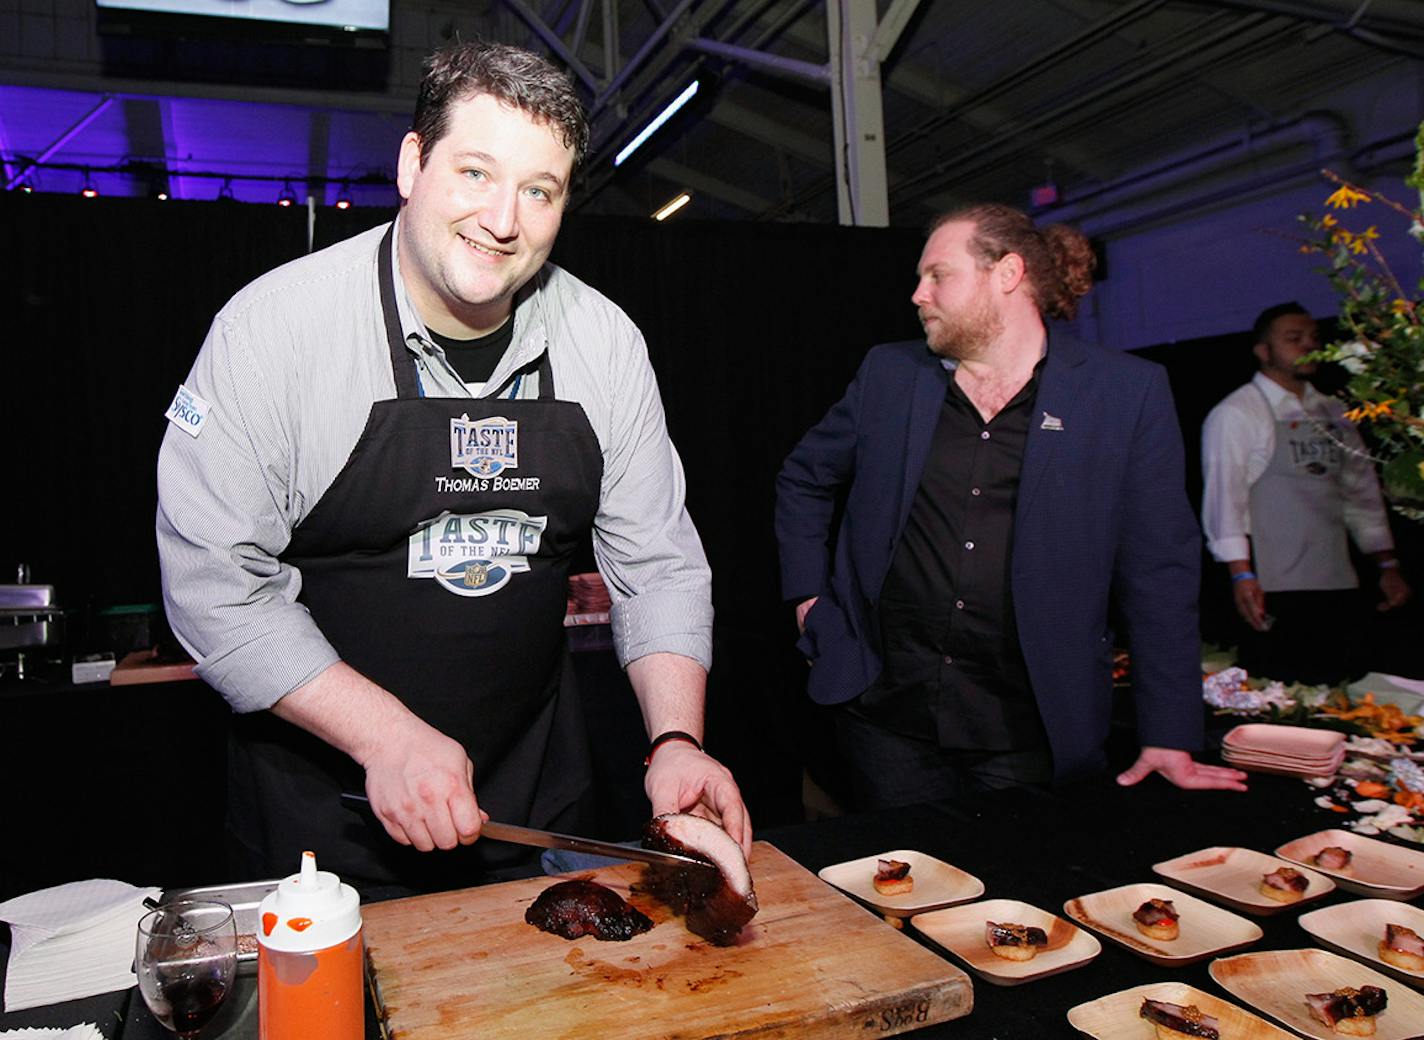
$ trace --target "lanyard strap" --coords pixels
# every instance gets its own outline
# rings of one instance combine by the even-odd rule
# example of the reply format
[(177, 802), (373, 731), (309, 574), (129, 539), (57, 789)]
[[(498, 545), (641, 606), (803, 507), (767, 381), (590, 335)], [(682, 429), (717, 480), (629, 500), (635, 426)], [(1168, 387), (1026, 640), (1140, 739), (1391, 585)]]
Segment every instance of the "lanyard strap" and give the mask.
[(383, 236), (378, 253), (378, 280), (383, 314), (397, 395), (400, 400), (423, 397), (416, 370), (416, 362), (406, 347), (401, 327), (395, 293), (392, 258), (394, 222)]
[[(394, 222), (382, 238), (378, 253), (378, 278), (382, 308), (397, 395), (401, 399), (421, 398), (425, 396), (419, 380), (416, 360), (407, 349), (401, 327), (395, 293), (392, 258)], [(554, 381), (547, 348), (541, 353), (536, 368), (538, 376), (538, 400), (543, 401), (555, 400)], [(508, 399), (517, 399), (526, 368), (515, 374), (509, 385)]]

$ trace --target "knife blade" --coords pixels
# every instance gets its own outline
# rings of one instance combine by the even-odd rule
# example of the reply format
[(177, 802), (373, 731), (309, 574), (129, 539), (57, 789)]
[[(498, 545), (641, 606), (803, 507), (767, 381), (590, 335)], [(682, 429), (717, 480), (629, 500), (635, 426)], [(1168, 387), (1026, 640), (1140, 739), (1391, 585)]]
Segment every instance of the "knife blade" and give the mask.
[[(591, 854), (614, 859), (688, 868), (719, 869), (704, 861), (681, 855), (497, 822), (489, 819), (481, 827), (481, 838), (530, 846)], [(345, 791), (340, 797), (342, 805), (374, 817), (367, 797)]]

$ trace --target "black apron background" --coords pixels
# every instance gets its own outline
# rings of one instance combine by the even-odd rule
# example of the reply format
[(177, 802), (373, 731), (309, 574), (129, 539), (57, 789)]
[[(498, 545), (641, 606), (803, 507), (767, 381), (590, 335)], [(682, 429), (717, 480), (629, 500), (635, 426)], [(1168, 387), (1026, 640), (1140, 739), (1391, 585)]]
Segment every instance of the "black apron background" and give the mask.
[[(281, 559), (302, 572), (301, 601), (345, 662), (395, 695), (425, 721), (464, 745), (475, 767), (474, 787), (481, 807), (498, 821), (577, 832), (592, 776), (584, 722), (566, 661), (564, 626), (568, 561), (590, 526), (599, 501), (603, 455), (581, 405), (557, 400), (546, 352), (539, 361), (539, 400), (424, 398), (398, 322), (391, 269), (392, 232), (388, 231), (378, 254), (382, 299), (398, 398), (373, 403), (364, 430), (341, 473), (298, 527)], [(358, 886), (398, 884), (418, 891), (465, 887), (530, 858), (528, 849), (485, 840), (451, 851), (421, 853), (392, 841), (373, 817), (341, 806), (342, 792), (364, 793), (364, 771), (349, 757), (268, 711), (237, 717), (229, 764), (229, 831), (248, 873), (281, 877), (297, 869), (302, 850), (313, 849), (320, 865)], [(447, 513), (468, 518), (498, 510), (548, 518), (525, 572), (516, 571), (495, 591), (458, 594), (431, 577), (407, 577), (413, 534)], [(489, 477), (483, 490), (451, 460), (451, 420), (501, 417), (517, 425), (517, 462), (500, 476), (538, 480), (537, 489), (503, 490)], [(517, 552), (519, 523), (506, 517), (480, 520), (479, 531), (458, 519), (439, 519), (424, 544), (511, 538)]]

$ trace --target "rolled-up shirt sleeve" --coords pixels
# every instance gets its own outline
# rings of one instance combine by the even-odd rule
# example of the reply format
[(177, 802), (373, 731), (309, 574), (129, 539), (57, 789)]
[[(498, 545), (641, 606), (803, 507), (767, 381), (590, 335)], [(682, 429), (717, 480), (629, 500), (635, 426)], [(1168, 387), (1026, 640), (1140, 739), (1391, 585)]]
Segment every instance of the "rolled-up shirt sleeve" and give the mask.
[(197, 661), (197, 675), (216, 689), (238, 713), (265, 709), (339, 659), (298, 598), (302, 575), (277, 558), (291, 539), (293, 442), (274, 403), (282, 398), (266, 382), (244, 339), (241, 323), (218, 316), (184, 385), (211, 407), (196, 438), (169, 426), (159, 454), (157, 534), (165, 608), (174, 633)]
[(1202, 502), (1202, 523), (1209, 551), (1218, 562), (1225, 562), (1250, 558), (1249, 498), (1250, 494), (1249, 455), (1259, 435), (1251, 418), (1228, 401), (1215, 407), (1204, 422), (1202, 434), (1203, 495)]
[(599, 508), (594, 522), (593, 541), (596, 561), (609, 589), (615, 653), (622, 665), (652, 653), (669, 652), (692, 658), (706, 668), (711, 668), (711, 576), (701, 542), (685, 507), (686, 487), (682, 465), (669, 437), (657, 382), (640, 332), (624, 317), (613, 331), (619, 341), (609, 355), (609, 434), (604, 447), (604, 465)]

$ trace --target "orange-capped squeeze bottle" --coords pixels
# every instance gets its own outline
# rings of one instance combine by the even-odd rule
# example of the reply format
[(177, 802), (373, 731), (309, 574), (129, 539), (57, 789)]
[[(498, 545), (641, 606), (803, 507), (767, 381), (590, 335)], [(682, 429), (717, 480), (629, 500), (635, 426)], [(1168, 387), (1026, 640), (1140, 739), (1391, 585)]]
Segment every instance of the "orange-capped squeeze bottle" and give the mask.
[(315, 853), (304, 851), (299, 872), (285, 879), (261, 903), (258, 930), (259, 953), (258, 982), (259, 1040), (362, 1040), (364, 1029), (362, 978), (363, 947), (359, 895), (333, 873), (317, 870)]

